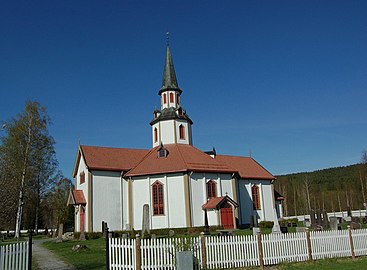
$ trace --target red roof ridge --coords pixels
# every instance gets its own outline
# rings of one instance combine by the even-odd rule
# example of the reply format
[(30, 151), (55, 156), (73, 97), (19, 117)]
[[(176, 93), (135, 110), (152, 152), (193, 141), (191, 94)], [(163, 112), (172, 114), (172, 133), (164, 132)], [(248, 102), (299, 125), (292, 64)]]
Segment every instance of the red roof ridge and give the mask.
[(149, 150), (149, 151), (136, 165), (136, 166), (129, 170), (127, 173), (129, 173), (133, 172), (135, 168), (139, 166), (143, 161), (146, 161), (144, 160), (148, 158), (147, 157), (154, 151), (152, 150), (159, 149), (157, 148), (161, 146), (157, 146), (153, 148)]
[(128, 150), (149, 151), (149, 149), (138, 148), (134, 148), (120, 147), (115, 147), (103, 146), (87, 145), (79, 145), (82, 147), (92, 147), (97, 148), (112, 149), (121, 149)]

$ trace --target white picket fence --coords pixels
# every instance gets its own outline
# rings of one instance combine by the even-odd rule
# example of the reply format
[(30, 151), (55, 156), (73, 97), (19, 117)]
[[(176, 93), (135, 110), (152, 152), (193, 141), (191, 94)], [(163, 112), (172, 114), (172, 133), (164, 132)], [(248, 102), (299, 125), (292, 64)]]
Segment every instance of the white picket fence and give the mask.
[(27, 270), (28, 268), (28, 242), (18, 242), (18, 243), (2, 245), (0, 247), (0, 269), (13, 270)]
[(175, 258), (177, 250), (191, 249), (197, 261), (198, 268), (206, 266), (207, 269), (230, 268), (267, 265), (272, 265), (284, 262), (296, 262), (305, 261), (311, 258), (315, 260), (324, 258), (337, 257), (348, 257), (353, 255), (352, 250), (356, 256), (367, 255), (367, 229), (352, 230), (350, 240), (349, 230), (339, 231), (330, 231), (310, 232), (308, 237), (306, 232), (279, 234), (272, 234), (257, 236), (213, 236), (189, 238), (135, 239), (109, 238), (110, 269), (175, 269)]

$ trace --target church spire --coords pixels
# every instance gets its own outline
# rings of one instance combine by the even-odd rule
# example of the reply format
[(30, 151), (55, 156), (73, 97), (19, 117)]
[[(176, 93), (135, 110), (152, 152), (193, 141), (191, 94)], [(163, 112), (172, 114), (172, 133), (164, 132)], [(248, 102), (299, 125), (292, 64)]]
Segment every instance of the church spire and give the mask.
[(159, 94), (160, 96), (162, 92), (169, 90), (178, 91), (181, 95), (182, 91), (178, 85), (176, 76), (173, 63), (172, 57), (169, 46), (169, 44), (167, 41), (166, 53), (164, 69), (162, 81), (162, 86), (160, 90), (159, 89)]

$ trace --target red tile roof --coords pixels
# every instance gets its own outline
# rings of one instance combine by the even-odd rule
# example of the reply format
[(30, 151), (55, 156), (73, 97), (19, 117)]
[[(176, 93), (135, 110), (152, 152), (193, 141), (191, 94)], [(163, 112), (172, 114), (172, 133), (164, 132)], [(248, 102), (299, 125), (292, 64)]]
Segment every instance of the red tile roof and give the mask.
[(163, 146), (168, 152), (167, 157), (158, 157), (158, 150), (160, 147), (153, 148), (138, 165), (126, 174), (126, 176), (132, 176), (156, 174), (191, 171), (202, 172), (229, 173), (233, 173), (237, 171), (233, 169), (206, 154), (200, 150), (190, 145), (180, 144), (168, 144)]
[(240, 177), (246, 179), (266, 179), (271, 180), (275, 179), (275, 177), (263, 167), (252, 158), (250, 157), (231, 156), (223, 155), (218, 155), (217, 154), (216, 159), (221, 162), (232, 168), (239, 173)]
[(72, 190), (69, 195), (68, 202), (67, 204), (70, 205), (86, 205), (86, 202), (83, 191), (81, 190)]
[(182, 144), (168, 144), (163, 147), (168, 150), (168, 156), (159, 158), (157, 152), (160, 146), (154, 148), (150, 150), (122, 148), (118, 148), (91, 146), (82, 145), (79, 150), (73, 174), (75, 178), (77, 171), (77, 165), (81, 156), (83, 156), (88, 169), (114, 171), (124, 171), (126, 176), (135, 176), (192, 171), (197, 172), (232, 173), (239, 173), (240, 177), (246, 179), (263, 179), (272, 180), (276, 178), (253, 159), (249, 157), (218, 155), (214, 158), (194, 147), (190, 145)]
[(215, 209), (219, 209), (222, 207), (220, 206), (225, 204), (225, 202), (229, 202), (231, 204), (236, 207), (238, 207), (238, 204), (234, 201), (228, 196), (224, 196), (222, 197), (215, 197), (208, 200), (202, 207), (202, 209), (206, 209), (208, 210)]
[(81, 148), (86, 164), (89, 169), (103, 170), (116, 171), (128, 171), (137, 165), (150, 150), (119, 148), (103, 147), (91, 146), (87, 146), (83, 145)]

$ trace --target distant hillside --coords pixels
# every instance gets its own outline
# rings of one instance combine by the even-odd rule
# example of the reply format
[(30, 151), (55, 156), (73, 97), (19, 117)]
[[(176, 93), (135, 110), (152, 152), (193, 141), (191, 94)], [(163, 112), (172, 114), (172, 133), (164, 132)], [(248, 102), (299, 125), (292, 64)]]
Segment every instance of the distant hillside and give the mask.
[(331, 211), (338, 211), (352, 209), (363, 209), (363, 202), (366, 202), (367, 172), (367, 164), (356, 164), (350, 166), (331, 168), (309, 172), (296, 173), (285, 175), (276, 176), (275, 187), (286, 199), (283, 203), (284, 215), (297, 215), (306, 213), (308, 214), (311, 209)]

